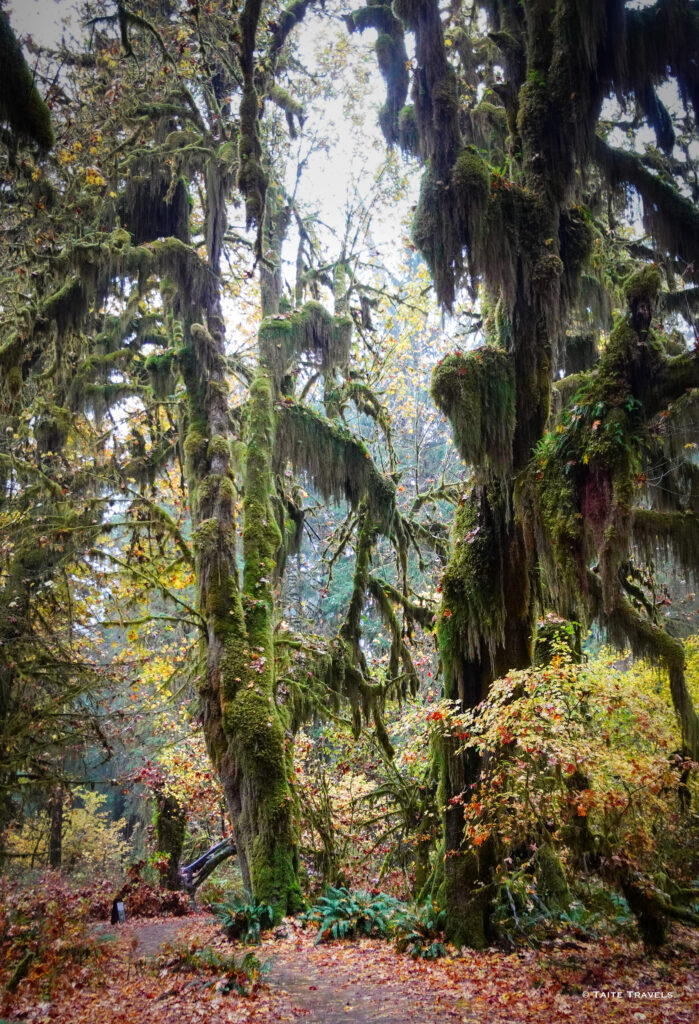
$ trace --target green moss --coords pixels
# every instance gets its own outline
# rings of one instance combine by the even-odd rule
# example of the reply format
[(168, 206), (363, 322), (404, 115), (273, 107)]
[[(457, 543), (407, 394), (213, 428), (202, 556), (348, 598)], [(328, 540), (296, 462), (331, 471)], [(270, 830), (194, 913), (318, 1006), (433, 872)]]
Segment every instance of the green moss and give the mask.
[(560, 859), (550, 843), (544, 842), (539, 847), (536, 854), (535, 874), (537, 883), (537, 894), (550, 911), (562, 911), (568, 909), (570, 902), (570, 892)]
[(422, 175), (419, 196), (412, 223), (412, 238), (430, 269), (438, 297), (445, 307), (451, 308), (454, 300), (456, 283), (463, 273), (462, 251), (464, 246), (461, 220), (455, 216), (450, 191), (429, 166)]
[(383, 533), (390, 533), (394, 525), (395, 511), (395, 486), (392, 481), (378, 472), (364, 444), (346, 429), (338, 426), (304, 406), (296, 403), (285, 403), (277, 409), (278, 421), (276, 456), (280, 470), (288, 460), (299, 471), (307, 472), (324, 498), (347, 501), (356, 509), (362, 501), (368, 501), (373, 519)]
[(469, 353), (448, 356), (436, 366), (432, 377), (431, 394), (438, 407), (448, 418), (453, 428), (455, 442), (463, 458), (482, 472), (507, 473), (512, 465), (512, 442), (515, 422), (516, 390), (513, 359), (501, 349), (486, 346)]
[(457, 194), (466, 193), (466, 203), (474, 203), (481, 210), (487, 203), (490, 187), (490, 173), (484, 159), (474, 150), (464, 150), (458, 157), (452, 169), (452, 182)]
[(230, 457), (230, 448), (228, 438), (222, 435), (214, 435), (209, 441), (207, 449), (207, 457), (210, 461), (218, 457), (228, 460)]
[(51, 452), (56, 453), (60, 452), (65, 444), (72, 424), (72, 416), (68, 409), (53, 406), (42, 412), (36, 419), (34, 426), (34, 435), (38, 450), (43, 453)]
[(336, 367), (346, 365), (349, 358), (352, 330), (352, 320), (347, 316), (332, 316), (319, 302), (310, 302), (294, 312), (266, 318), (261, 325), (258, 335), (261, 358), (271, 373), (277, 392), (283, 379), (292, 368), (300, 355), (311, 356), (323, 372), (328, 372)]
[(7, 368), (3, 374), (4, 380), (4, 386), (8, 394), (12, 399), (16, 399), (21, 394), (23, 386), (23, 377), (21, 368), (15, 365)]
[(662, 277), (658, 267), (652, 264), (643, 267), (631, 273), (624, 281), (622, 287), (626, 300), (629, 304), (645, 298), (654, 308), (662, 285)]
[(185, 436), (184, 447), (187, 474), (191, 477), (197, 477), (200, 473), (205, 463), (206, 456), (208, 445), (208, 439), (194, 426), (190, 426)]
[(418, 18), (426, 3), (426, 0), (393, 0), (393, 10), (396, 16), (402, 20), (408, 27), (414, 30), (416, 27)]
[(71, 277), (62, 285), (60, 289), (44, 300), (39, 309), (37, 319), (40, 326), (42, 322), (56, 325), (59, 336), (63, 336), (68, 330), (74, 330), (79, 327), (89, 304), (89, 296), (82, 281), (78, 278)]
[(419, 145), (419, 135), (417, 121), (414, 106), (411, 104), (401, 108), (398, 117), (398, 140), (401, 150), (408, 155), (418, 157), (420, 152)]
[(42, 150), (49, 150), (55, 143), (50, 112), (37, 89), (34, 77), (24, 58), (5, 11), (0, 11), (0, 65), (3, 70), (3, 86), (0, 96), (0, 120), (7, 122), (17, 135), (32, 139)]
[(461, 656), (476, 657), (481, 654), (483, 644), (492, 651), (503, 641), (505, 626), (505, 601), (502, 589), (503, 581), (501, 539), (499, 525), (492, 516), (487, 495), (483, 492), (473, 496), (457, 508), (453, 528), (452, 555), (442, 580), (442, 603), (438, 616), (437, 635), (444, 668), (445, 680), (456, 678), (455, 668)]
[(157, 398), (164, 399), (173, 393), (176, 381), (176, 364), (173, 350), (163, 353), (150, 355), (145, 362), (145, 366), (150, 378), (154, 393)]

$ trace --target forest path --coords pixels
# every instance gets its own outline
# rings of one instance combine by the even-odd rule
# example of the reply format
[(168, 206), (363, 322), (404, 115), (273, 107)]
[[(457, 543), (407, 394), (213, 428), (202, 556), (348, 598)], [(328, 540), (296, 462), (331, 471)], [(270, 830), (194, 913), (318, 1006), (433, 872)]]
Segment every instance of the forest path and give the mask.
[[(286, 922), (254, 948), (228, 942), (213, 917), (201, 914), (182, 918), (136, 919), (119, 926), (99, 925), (94, 934), (102, 950), (101, 959), (67, 974), (48, 1002), (24, 1001), (7, 1020), (37, 1024), (296, 1024), (529, 1024), (693, 1024), (697, 1019), (697, 936), (681, 928), (663, 957), (648, 957), (640, 945), (614, 940), (587, 942), (558, 939), (540, 951), (527, 950), (509, 954), (493, 949), (427, 962), (397, 953), (389, 942), (367, 939), (314, 945), (315, 934), (305, 931), (295, 922)], [(250, 999), (226, 991), (227, 972), (211, 963), (234, 957), (238, 966), (250, 951), (261, 961), (261, 984)], [(639, 991), (659, 994), (652, 998), (638, 996)]]

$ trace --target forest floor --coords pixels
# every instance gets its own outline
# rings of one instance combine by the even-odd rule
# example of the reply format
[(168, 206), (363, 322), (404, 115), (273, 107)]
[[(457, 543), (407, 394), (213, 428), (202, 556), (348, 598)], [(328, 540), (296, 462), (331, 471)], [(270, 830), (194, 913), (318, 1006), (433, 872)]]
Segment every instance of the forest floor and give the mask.
[(234, 954), (239, 963), (250, 948), (227, 942), (219, 926), (208, 914), (179, 918), (132, 920), (116, 928), (97, 926), (99, 958), (69, 971), (54, 986), (51, 999), (39, 1000), (23, 982), (2, 1020), (70, 1024), (271, 1024), (301, 1021), (311, 1024), (511, 1024), (564, 1022), (634, 1024), (689, 1024), (699, 1019), (699, 939), (687, 930), (676, 929), (672, 943), (658, 956), (647, 955), (641, 946), (612, 940), (590, 942), (561, 938), (537, 950), (471, 952), (428, 962), (397, 953), (388, 942), (372, 939), (314, 945), (315, 934), (290, 921), (252, 950), (261, 962), (260, 979), (248, 997), (224, 991), (226, 974), (221, 972), (221, 960)]

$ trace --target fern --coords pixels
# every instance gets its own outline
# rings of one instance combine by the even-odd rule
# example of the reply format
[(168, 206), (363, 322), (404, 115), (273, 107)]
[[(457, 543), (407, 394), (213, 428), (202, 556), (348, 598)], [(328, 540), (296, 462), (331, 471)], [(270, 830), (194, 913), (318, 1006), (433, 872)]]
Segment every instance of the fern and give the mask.
[(434, 904), (429, 903), (412, 910), (408, 910), (397, 919), (396, 926), (396, 947), (399, 952), (408, 952), (414, 959), (436, 959), (446, 955), (446, 948), (444, 944), (444, 931), (447, 912)]
[(271, 905), (254, 903), (247, 904), (238, 899), (227, 902), (212, 904), (212, 910), (221, 923), (227, 937), (231, 940), (239, 939), (246, 943), (259, 944), (262, 931), (271, 928), (274, 923), (274, 913)]
[(387, 938), (392, 934), (399, 914), (404, 908), (404, 904), (387, 894), (381, 893), (373, 895), (362, 890), (351, 891), (343, 887), (337, 888), (329, 887), (315, 906), (305, 914), (303, 920), (307, 923), (316, 923), (319, 929), (316, 944), (331, 939), (353, 938), (362, 935)]

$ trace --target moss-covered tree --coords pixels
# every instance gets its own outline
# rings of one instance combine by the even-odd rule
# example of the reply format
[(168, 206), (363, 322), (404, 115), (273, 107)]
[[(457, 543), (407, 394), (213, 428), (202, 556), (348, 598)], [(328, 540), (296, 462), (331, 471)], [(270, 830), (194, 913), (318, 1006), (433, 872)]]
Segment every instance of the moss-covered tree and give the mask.
[[(107, 6), (97, 11), (90, 59), (72, 61), (73, 91), (92, 95), (77, 121), (61, 119), (58, 158), (16, 177), (16, 263), (29, 236), (52, 232), (46, 251), (35, 252), (31, 291), (12, 295), (15, 330), (6, 330), (1, 351), (5, 391), (32, 444), (61, 448), (65, 425), (81, 414), (103, 464), (87, 481), (105, 504), (115, 501), (128, 523), (128, 551), (103, 554), (137, 580), (141, 594), (150, 586), (199, 632), (199, 662), (193, 673), (208, 751), (219, 775), (235, 831), (237, 853), (247, 889), (281, 915), (299, 909), (294, 788), (291, 779), (292, 734), (301, 721), (329, 704), (350, 701), (355, 727), (372, 720), (385, 747), (390, 749), (381, 714), (386, 693), (415, 685), (403, 622), (384, 598), (382, 615), (391, 636), (392, 670), (384, 683), (373, 679), (361, 646), (361, 611), (380, 583), (368, 571), (377, 536), (386, 536), (396, 549), (404, 585), (408, 543), (436, 542), (425, 528), (413, 527), (397, 513), (395, 482), (376, 467), (365, 444), (348, 429), (340, 415), (351, 403), (387, 428), (386, 412), (367, 386), (347, 371), (353, 325), (347, 309), (354, 283), (343, 257), (335, 282), (335, 311), (305, 297), (309, 282), (318, 290), (310, 266), (296, 285), (294, 307), (281, 300), (281, 243), (293, 209), (272, 178), (271, 139), (264, 136), (265, 108), (298, 120), (299, 110), (279, 87), (285, 40), (308, 6), (299, 2), (261, 30), (259, 3), (244, 4), (230, 38), (225, 4), (172, 23), (169, 5), (154, 0), (137, 15)], [(323, 498), (348, 502), (359, 520), (353, 593), (346, 623), (331, 642), (314, 646), (300, 638), (278, 637), (280, 614), (275, 591), (288, 554), (299, 542), (304, 515), (288, 473), (305, 472)], [(231, 356), (224, 307), (239, 291), (253, 259), (259, 268), (262, 315), (252, 360)], [(181, 563), (192, 569), (197, 599), (191, 603), (148, 567), (150, 552), (169, 570)], [(176, 514), (164, 491), (168, 467), (179, 468), (189, 519)], [(251, 235), (235, 235), (228, 226), (231, 205), (242, 198)], [(41, 403), (51, 394), (50, 414), (35, 417), (38, 380)], [(324, 395), (307, 401), (307, 384), (323, 379)], [(419, 608), (394, 588), (409, 620)], [(41, 208), (39, 225), (28, 216), (32, 202)], [(112, 104), (116, 68), (119, 104)]]
[[(699, 16), (691, 2), (659, 2), (634, 11), (618, 0), (591, 3), (494, 0), (454, 8), (443, 18), (435, 0), (396, 0), (392, 9), (416, 41), (411, 107), (400, 112), (398, 122), (412, 127), (400, 144), (425, 164), (412, 237), (430, 267), (439, 299), (451, 309), (467, 268), (471, 281), (481, 283), (486, 346), (445, 359), (433, 375), (433, 398), (452, 423), (461, 453), (476, 469), (477, 485), (455, 515), (450, 563), (443, 580), (439, 628), (445, 695), (467, 708), (479, 705), (494, 678), (531, 662), (539, 602), (570, 618), (601, 617), (614, 640), (650, 655), (670, 668), (674, 701), (688, 753), (697, 756), (697, 720), (682, 679), (683, 648), (643, 611), (633, 609), (632, 522), (640, 540), (646, 523), (646, 554), (660, 540), (693, 567), (691, 486), (678, 489), (675, 516), (649, 518), (642, 466), (650, 421), (674, 402), (685, 408), (696, 385), (696, 355), (687, 353), (672, 360), (648, 332), (660, 281), (653, 269), (631, 279), (627, 288), (631, 311), (618, 325), (587, 388), (584, 413), (579, 402), (558, 429), (565, 460), (533, 462), (548, 428), (554, 376), (568, 364), (567, 336), (600, 332), (594, 313), (608, 310), (599, 251), (602, 215), (594, 196), (633, 189), (640, 197), (651, 242), (633, 250), (675, 271), (679, 260), (685, 283), (696, 278), (696, 212), (687, 196), (692, 180), (691, 157), (670, 159), (678, 127), (659, 96), (658, 86), (673, 77), (686, 108), (683, 128), (691, 133), (699, 101), (694, 50), (699, 39)], [(489, 939), (489, 843), (477, 852), (464, 848), (461, 811), (449, 801), (478, 780), (478, 761), (445, 742), (442, 770), (445, 828), (444, 890), (452, 939), (481, 946)], [(646, 153), (612, 147), (606, 138), (604, 102), (610, 95), (636, 107), (635, 125), (649, 124), (655, 130), (658, 147)], [(592, 452), (578, 445), (583, 422), (592, 433)], [(549, 569), (545, 593), (540, 588), (537, 567), (542, 558)], [(373, 18), (373, 4), (353, 20)], [(682, 472), (691, 479), (695, 470), (685, 462)]]

